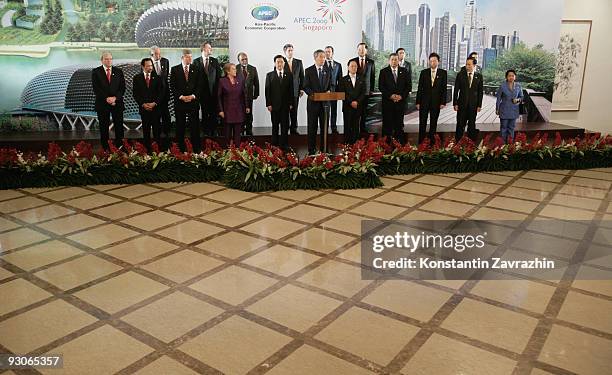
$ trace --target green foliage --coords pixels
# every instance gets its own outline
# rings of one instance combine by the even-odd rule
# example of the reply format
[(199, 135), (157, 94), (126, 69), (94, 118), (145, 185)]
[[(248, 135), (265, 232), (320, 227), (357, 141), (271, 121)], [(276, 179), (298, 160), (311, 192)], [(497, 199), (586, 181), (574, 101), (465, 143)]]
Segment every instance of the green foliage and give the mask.
[(505, 52), (502, 56), (498, 57), (493, 65), (483, 71), (484, 80), (484, 84), (496, 86), (500, 85), (505, 79), (505, 72), (509, 69), (514, 69), (517, 73), (517, 81), (521, 83), (523, 88), (530, 89), (546, 93), (546, 97), (550, 100), (552, 100), (553, 87), (555, 75), (555, 64), (556, 58), (554, 53), (546, 51), (541, 44), (530, 48), (521, 42), (512, 49)]

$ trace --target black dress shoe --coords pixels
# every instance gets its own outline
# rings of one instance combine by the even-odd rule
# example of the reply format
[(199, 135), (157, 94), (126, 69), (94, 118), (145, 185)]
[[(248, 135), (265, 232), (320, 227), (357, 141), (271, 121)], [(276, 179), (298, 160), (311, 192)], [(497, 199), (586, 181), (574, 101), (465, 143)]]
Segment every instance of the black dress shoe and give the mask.
[(296, 130), (298, 129), (291, 129), (290, 134), (293, 135), (300, 135), (298, 131)]
[(247, 130), (246, 133), (247, 136), (253, 136), (253, 134), (252, 130)]
[(336, 135), (340, 134), (339, 133), (337, 129), (332, 129), (332, 134)]

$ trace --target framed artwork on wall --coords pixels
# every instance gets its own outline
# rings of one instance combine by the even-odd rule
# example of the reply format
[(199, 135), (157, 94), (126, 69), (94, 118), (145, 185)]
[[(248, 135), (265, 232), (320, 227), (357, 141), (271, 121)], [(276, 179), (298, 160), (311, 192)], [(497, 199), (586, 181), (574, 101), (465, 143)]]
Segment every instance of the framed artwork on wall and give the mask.
[(552, 111), (580, 111), (580, 106), (586, 65), (587, 61), (591, 28), (592, 24), (592, 20), (562, 20), (558, 56), (556, 68), (552, 106)]

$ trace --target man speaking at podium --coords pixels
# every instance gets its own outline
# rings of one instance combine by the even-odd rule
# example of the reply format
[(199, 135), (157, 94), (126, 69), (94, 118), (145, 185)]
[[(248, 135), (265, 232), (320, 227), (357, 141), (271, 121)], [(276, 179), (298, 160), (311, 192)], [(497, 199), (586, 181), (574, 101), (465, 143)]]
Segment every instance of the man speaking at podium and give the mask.
[(325, 102), (320, 102), (314, 101), (314, 93), (324, 93), (330, 91), (331, 77), (329, 70), (325, 64), (325, 52), (319, 48), (313, 53), (315, 64), (305, 70), (304, 87), (304, 92), (308, 95), (307, 106), (307, 119), (308, 127), (307, 131), (308, 141), (308, 153), (311, 155), (316, 153), (317, 122), (320, 129), (320, 150), (323, 150), (324, 144), (325, 129), (324, 120), (324, 112), (329, 103)]

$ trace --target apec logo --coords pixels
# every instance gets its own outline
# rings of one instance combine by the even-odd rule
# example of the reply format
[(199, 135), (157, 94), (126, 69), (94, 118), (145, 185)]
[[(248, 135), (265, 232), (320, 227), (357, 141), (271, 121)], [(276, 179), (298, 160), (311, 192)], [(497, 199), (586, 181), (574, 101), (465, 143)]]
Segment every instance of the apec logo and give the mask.
[(260, 21), (269, 21), (273, 20), (279, 16), (279, 12), (277, 8), (269, 5), (264, 5), (253, 8), (251, 13), (254, 18)]

